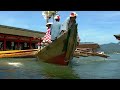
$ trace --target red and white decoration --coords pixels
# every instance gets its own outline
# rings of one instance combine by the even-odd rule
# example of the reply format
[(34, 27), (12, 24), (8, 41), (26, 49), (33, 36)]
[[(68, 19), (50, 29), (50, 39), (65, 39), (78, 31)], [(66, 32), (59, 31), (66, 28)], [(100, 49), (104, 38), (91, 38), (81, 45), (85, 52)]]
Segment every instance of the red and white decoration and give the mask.
[(73, 12), (70, 14), (70, 18), (71, 17), (79, 16), (75, 13), (77, 12)]
[(61, 16), (57, 15), (53, 18), (55, 19), (59, 19), (60, 21), (60, 17)]
[(51, 43), (51, 40), (50, 29), (48, 29), (45, 36), (42, 38), (44, 43), (45, 42)]

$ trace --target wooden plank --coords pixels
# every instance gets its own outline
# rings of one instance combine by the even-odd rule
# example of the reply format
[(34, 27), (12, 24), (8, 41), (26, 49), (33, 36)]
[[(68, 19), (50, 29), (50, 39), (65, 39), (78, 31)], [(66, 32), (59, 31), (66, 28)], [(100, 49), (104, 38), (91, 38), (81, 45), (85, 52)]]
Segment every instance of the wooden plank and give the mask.
[(0, 54), (0, 58), (6, 58), (19, 57), (35, 57), (35, 55), (32, 51), (32, 54), (31, 52), (28, 52), (24, 53), (16, 53), (12, 54), (14, 53), (8, 54)]
[(19, 50), (5, 51), (1, 51), (0, 54), (0, 58), (4, 58), (17, 57), (35, 57), (35, 53), (39, 50), (37, 49), (33, 49), (29, 50)]
[(5, 54), (10, 53), (15, 53), (24, 52), (37, 51), (39, 50), (37, 49), (30, 49), (26, 50), (14, 50), (4, 51), (0, 51), (0, 54), (4, 54), (7, 53)]

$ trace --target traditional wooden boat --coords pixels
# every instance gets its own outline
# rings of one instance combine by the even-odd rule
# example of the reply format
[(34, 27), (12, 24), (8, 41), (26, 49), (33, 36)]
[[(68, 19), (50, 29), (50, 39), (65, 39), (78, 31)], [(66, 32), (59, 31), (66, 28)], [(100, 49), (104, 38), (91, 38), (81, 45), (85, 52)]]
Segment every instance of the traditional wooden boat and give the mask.
[(74, 24), (67, 32), (63, 34), (56, 40), (55, 41), (44, 48), (36, 53), (36, 57), (40, 60), (44, 61), (44, 62), (56, 64), (63, 65), (68, 65), (69, 61), (73, 58), (73, 54), (76, 48), (77, 42), (77, 24)]
[(116, 35), (113, 36), (118, 40), (120, 40), (120, 34)]
[(35, 53), (39, 50), (37, 49), (30, 49), (28, 50), (14, 50), (4, 51), (0, 51), (0, 58), (10, 58), (17, 57), (15, 58), (22, 57), (35, 57)]

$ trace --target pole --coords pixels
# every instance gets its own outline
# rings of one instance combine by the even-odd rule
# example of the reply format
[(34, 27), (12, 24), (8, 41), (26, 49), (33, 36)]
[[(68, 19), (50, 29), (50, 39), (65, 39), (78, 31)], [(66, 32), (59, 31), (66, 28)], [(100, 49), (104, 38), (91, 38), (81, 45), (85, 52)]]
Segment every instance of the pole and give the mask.
[(47, 17), (46, 21), (46, 25), (49, 21), (49, 20)]
[(40, 52), (42, 48), (42, 44), (41, 44), (42, 42), (42, 38), (39, 39), (40, 45)]
[(53, 15), (53, 24), (54, 22), (54, 13)]
[(3, 43), (4, 41), (3, 46), (3, 50), (6, 51), (6, 36), (4, 36), (4, 40)]

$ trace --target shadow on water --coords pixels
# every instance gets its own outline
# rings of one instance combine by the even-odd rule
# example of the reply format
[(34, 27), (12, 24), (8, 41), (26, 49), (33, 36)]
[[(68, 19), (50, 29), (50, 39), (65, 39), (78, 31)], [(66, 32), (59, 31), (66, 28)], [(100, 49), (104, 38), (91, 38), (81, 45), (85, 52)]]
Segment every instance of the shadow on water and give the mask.
[(72, 68), (69, 66), (62, 66), (46, 63), (39, 61), (36, 60), (36, 58), (2, 58), (4, 59), (0, 59), (0, 79), (76, 79), (78, 78), (73, 72)]

